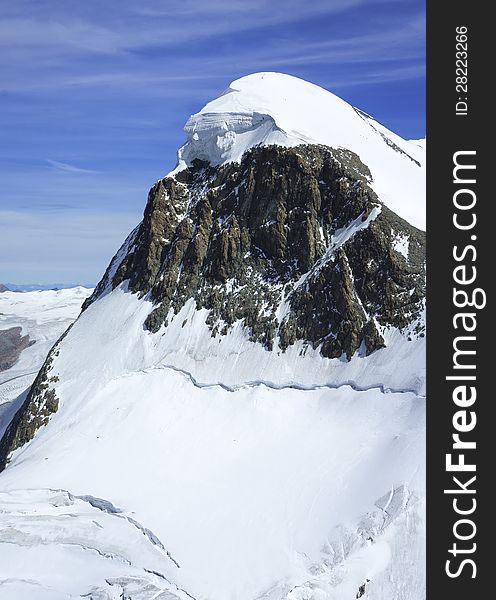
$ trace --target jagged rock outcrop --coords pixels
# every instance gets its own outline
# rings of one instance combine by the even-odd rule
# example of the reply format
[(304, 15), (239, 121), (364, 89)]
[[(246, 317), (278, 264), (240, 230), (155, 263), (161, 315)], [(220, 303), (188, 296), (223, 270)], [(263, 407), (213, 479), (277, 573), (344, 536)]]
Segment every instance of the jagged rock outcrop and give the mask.
[[(127, 280), (130, 290), (141, 295), (148, 294), (156, 306), (143, 325), (154, 333), (192, 297), (197, 307), (209, 309), (208, 323), (214, 336), (225, 334), (236, 321), (243, 320), (252, 340), (262, 343), (269, 351), (277, 344), (283, 351), (298, 340), (307, 342), (327, 357), (352, 356), (357, 350), (369, 354), (385, 345), (380, 329), (389, 325), (404, 329), (418, 318), (424, 298), (424, 233), (410, 225), (381, 203), (369, 185), (370, 171), (353, 152), (312, 145), (291, 148), (273, 146), (252, 148), (241, 161), (216, 168), (198, 160), (175, 176), (159, 180), (150, 191), (143, 221), (134, 237), (132, 247), (115, 271), (111, 283), (114, 287)], [(407, 253), (394, 250), (394, 239), (406, 239)], [(87, 305), (100, 295), (109, 279), (108, 272)]]
[(69, 331), (70, 326), (52, 348), (30, 389), (28, 395), (8, 426), (0, 440), (0, 472), (5, 468), (12, 452), (31, 440), (40, 428), (48, 423), (50, 416), (58, 410), (59, 401), (54, 389), (54, 384), (59, 380), (56, 375), (50, 374), (54, 358), (58, 355), (58, 347), (61, 341)]

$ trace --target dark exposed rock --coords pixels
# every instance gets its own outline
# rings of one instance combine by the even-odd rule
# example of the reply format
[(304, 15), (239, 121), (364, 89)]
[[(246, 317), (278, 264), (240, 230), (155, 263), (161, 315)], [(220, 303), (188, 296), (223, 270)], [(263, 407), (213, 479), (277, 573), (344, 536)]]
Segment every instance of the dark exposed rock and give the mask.
[(0, 293), (4, 292), (9, 291), (9, 288), (5, 285), (1, 283), (0, 284)]
[(58, 381), (58, 376), (50, 374), (54, 358), (58, 353), (58, 346), (70, 329), (70, 326), (50, 351), (25, 400), (12, 419), (0, 441), (0, 472), (4, 469), (12, 452), (21, 447), (32, 439), (37, 431), (48, 423), (50, 416), (58, 410), (59, 401), (53, 388), (54, 384)]
[(0, 330), (0, 371), (6, 370), (12, 367), (17, 361), (22, 351), (36, 342), (29, 340), (29, 335), (22, 336), (22, 327), (13, 327), (6, 330)]
[[(177, 313), (189, 298), (194, 298), (197, 307), (210, 310), (207, 322), (214, 335), (224, 334), (237, 320), (242, 320), (253, 339), (271, 350), (276, 342), (282, 350), (299, 340), (305, 341), (328, 357), (351, 356), (361, 348), (366, 355), (384, 346), (381, 328), (393, 325), (403, 329), (417, 320), (423, 304), (425, 235), (380, 203), (370, 186), (370, 171), (353, 152), (312, 145), (293, 148), (273, 146), (255, 148), (246, 153), (241, 162), (215, 168), (199, 160), (173, 178), (162, 179), (151, 188), (143, 221), (133, 238), (132, 248), (116, 270), (111, 282), (113, 287), (128, 280), (129, 290), (154, 300), (155, 307), (143, 325), (156, 333), (171, 314)], [(394, 250), (392, 241), (398, 234), (409, 241), (408, 258)], [(282, 301), (286, 302), (285, 316), (281, 321), (276, 318), (276, 312)], [(98, 288), (89, 303), (99, 296)]]
[(366, 582), (359, 586), (359, 589), (356, 595), (356, 599), (358, 599), (364, 596), (365, 595), (368, 584), (370, 581), (370, 579), (366, 579)]

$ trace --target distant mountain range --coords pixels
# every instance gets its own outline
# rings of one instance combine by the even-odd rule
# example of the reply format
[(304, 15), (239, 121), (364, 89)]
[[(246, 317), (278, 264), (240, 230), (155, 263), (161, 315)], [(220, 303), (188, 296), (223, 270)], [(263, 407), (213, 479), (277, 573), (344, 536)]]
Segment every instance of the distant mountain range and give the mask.
[(4, 284), (0, 283), (0, 292), (7, 291), (25, 292), (43, 290), (69, 289), (78, 287), (91, 288), (95, 287), (93, 283), (84, 283), (27, 283), (23, 284), (7, 283)]

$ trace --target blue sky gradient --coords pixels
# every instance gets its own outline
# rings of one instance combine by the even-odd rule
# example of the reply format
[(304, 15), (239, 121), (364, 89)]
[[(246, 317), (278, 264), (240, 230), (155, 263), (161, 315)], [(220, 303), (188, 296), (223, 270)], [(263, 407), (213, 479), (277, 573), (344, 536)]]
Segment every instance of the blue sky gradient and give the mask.
[(110, 259), (131, 228), (141, 219), (149, 187), (175, 165), (177, 148), (184, 142), (183, 126), (188, 117), (221, 92), (235, 79), (255, 71), (281, 71), (295, 75), (327, 88), (367, 112), (407, 139), (425, 136), (425, 4), (418, 0), (198, 0), (122, 0), (94, 1), (19, 0), (1, 3), (0, 18), (0, 281), (29, 282), (97, 283)]

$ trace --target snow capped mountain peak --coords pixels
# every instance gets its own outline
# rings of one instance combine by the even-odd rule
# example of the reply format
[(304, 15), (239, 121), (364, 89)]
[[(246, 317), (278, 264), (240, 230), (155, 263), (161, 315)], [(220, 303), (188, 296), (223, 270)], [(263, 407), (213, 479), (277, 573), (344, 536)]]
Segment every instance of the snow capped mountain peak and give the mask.
[(151, 187), (141, 223), (127, 236), (80, 315), (51, 350), (28, 394), (23, 395), (0, 441), (0, 531), (0, 563), (9, 583), (9, 598), (173, 600), (301, 600), (386, 599), (421, 600), (424, 596), (424, 508), (425, 234), (418, 229), (424, 211), (423, 146), (400, 139), (372, 118), (324, 89), (282, 73), (258, 73), (233, 82), (226, 92), (189, 119), (177, 169)]
[(206, 161), (215, 166), (231, 162), (239, 162), (246, 151), (255, 146), (277, 145), (291, 147), (303, 144), (317, 144), (353, 151), (371, 170), (371, 186), (386, 205), (414, 226), (425, 230), (425, 148), (415, 142), (405, 140), (392, 132), (370, 116), (325, 89), (296, 77), (280, 73), (264, 72), (249, 75), (234, 81), (222, 95), (208, 103), (197, 113), (189, 118), (184, 129), (188, 139), (178, 152), (178, 165), (171, 174), (175, 174), (192, 164), (195, 159)]

